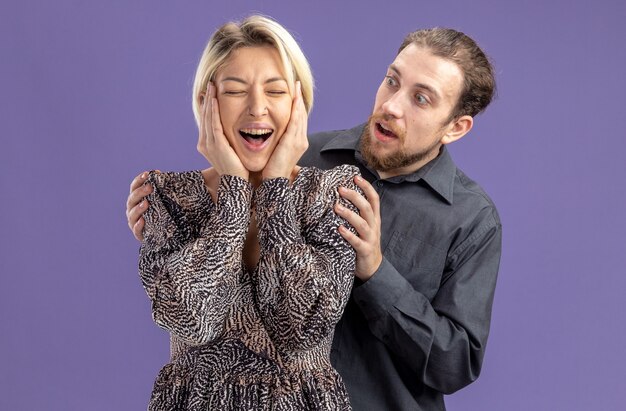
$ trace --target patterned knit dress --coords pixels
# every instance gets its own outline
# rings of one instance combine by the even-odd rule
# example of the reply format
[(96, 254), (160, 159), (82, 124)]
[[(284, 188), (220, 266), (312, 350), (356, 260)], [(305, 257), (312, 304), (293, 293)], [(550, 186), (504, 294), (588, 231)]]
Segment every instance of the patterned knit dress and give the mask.
[[(232, 176), (221, 176), (215, 204), (199, 171), (180, 173), (151, 173), (148, 181), (155, 188), (148, 198), (150, 206), (145, 215), (144, 239), (140, 253), (139, 269), (142, 283), (151, 301), (154, 321), (171, 334), (171, 359), (157, 375), (148, 410), (350, 410), (347, 393), (340, 377), (330, 364), (329, 356), (334, 329), (348, 300), (353, 281), (355, 262), (355, 251), (337, 232), (338, 225), (346, 223), (332, 211), (337, 200), (354, 210), (352, 205), (340, 199), (337, 189), (340, 185), (357, 190), (353, 180), (359, 169), (352, 166), (340, 166), (326, 172), (315, 168), (302, 168), (293, 183), (283, 178), (265, 180), (255, 191), (246, 180)], [(253, 206), (256, 213), (260, 246), (260, 259), (254, 270), (245, 270), (242, 254)]]

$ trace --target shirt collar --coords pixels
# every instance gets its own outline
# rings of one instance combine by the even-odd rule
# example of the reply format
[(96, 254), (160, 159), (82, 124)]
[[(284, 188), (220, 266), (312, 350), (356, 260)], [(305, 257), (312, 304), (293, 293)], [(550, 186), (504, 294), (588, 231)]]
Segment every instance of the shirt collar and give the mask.
[[(456, 175), (456, 167), (445, 145), (443, 145), (437, 157), (422, 167), (411, 174), (398, 176), (387, 179), (391, 183), (412, 182), (417, 182), (421, 179), (451, 205), (453, 201), (453, 195), (454, 183)], [(366, 124), (362, 124), (358, 126), (340, 133), (323, 146), (320, 152), (335, 150), (350, 150), (355, 152), (355, 158), (362, 163), (362, 158), (358, 148), (361, 135)]]
[(336, 136), (327, 143), (321, 148), (320, 152), (323, 152), (333, 150), (347, 150), (358, 151), (358, 148), (360, 137), (366, 124), (365, 123), (350, 129), (342, 131)]

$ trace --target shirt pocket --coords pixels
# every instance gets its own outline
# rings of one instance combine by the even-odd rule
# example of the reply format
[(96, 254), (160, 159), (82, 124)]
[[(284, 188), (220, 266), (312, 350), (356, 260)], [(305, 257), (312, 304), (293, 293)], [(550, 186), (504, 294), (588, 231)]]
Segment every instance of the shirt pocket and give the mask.
[(440, 284), (445, 265), (446, 253), (418, 236), (414, 233), (404, 233), (400, 231), (394, 231), (383, 253), (386, 258), (402, 276), (406, 278), (416, 291), (422, 292), (430, 301), (436, 294)]

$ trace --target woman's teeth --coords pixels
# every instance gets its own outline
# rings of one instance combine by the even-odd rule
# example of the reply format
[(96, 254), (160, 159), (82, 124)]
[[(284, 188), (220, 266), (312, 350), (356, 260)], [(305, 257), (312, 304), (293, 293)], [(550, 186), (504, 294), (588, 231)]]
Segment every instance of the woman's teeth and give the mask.
[(261, 135), (273, 133), (271, 132), (274, 130), (270, 129), (241, 129), (240, 132), (243, 133), (253, 135)]
[(258, 144), (265, 141), (272, 135), (273, 131), (272, 129), (240, 129), (240, 134), (244, 139), (250, 143), (254, 143)]

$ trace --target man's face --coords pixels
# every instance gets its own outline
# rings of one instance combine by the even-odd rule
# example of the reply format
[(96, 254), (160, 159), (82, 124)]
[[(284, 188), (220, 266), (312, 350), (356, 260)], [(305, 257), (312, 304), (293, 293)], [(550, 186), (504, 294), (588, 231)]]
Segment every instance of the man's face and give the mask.
[(413, 172), (437, 156), (441, 145), (450, 141), (447, 135), (454, 127), (454, 122), (449, 118), (459, 98), (463, 83), (463, 75), (459, 67), (451, 61), (434, 55), (426, 48), (412, 44), (401, 51), (389, 67), (386, 75), (377, 92), (374, 109), (361, 139), (361, 152), (367, 163), (379, 172), (383, 178)]

